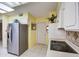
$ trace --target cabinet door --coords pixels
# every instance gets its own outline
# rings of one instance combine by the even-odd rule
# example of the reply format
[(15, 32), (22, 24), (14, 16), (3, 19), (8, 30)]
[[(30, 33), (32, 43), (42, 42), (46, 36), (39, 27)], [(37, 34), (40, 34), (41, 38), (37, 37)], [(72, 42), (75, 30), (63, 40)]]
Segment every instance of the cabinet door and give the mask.
[(72, 2), (68, 2), (64, 3), (64, 8), (65, 6), (64, 11), (64, 26), (68, 27), (73, 26), (75, 26), (76, 22), (76, 3)]

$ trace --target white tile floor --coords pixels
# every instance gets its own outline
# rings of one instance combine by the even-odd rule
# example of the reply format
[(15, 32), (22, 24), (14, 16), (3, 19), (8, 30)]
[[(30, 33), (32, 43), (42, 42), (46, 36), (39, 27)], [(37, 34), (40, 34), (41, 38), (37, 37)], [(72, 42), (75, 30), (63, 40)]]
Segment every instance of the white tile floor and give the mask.
[(32, 57), (45, 57), (47, 53), (47, 46), (45, 45), (39, 44), (34, 47), (30, 49), (29, 49), (20, 56), (24, 56), (25, 58), (25, 56)]
[(2, 42), (0, 40), (0, 57), (17, 57), (13, 55), (7, 53), (7, 48), (3, 48), (2, 46)]
[[(47, 53), (47, 46), (42, 44), (37, 44), (36, 46), (30, 49), (29, 49), (23, 53), (20, 57), (45, 57)], [(0, 41), (0, 57), (17, 57), (17, 56), (10, 54), (7, 53), (7, 49), (6, 48), (2, 48), (1, 43)]]

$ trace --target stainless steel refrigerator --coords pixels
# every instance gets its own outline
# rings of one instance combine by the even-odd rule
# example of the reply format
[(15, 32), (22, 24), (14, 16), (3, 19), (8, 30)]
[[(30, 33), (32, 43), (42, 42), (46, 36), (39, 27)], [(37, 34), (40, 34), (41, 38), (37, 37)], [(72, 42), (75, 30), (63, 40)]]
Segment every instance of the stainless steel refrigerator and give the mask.
[(22, 53), (28, 49), (28, 25), (26, 24), (21, 24), (17, 22), (15, 22), (8, 25), (7, 39), (7, 49), (8, 53), (10, 53), (18, 56), (22, 54)]

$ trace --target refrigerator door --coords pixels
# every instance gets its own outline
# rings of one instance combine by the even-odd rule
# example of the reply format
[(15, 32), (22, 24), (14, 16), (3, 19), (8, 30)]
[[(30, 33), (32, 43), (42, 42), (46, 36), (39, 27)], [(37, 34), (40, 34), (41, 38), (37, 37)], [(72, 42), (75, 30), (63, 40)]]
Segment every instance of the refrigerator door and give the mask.
[(7, 50), (9, 51), (10, 50), (11, 40), (11, 36), (12, 30), (11, 26), (13, 25), (9, 24), (8, 26), (7, 37)]
[[(16, 55), (19, 55), (19, 23), (12, 23), (11, 26), (9, 29), (10, 32), (9, 32), (9, 38), (8, 38), (8, 52)], [(10, 29), (11, 28), (11, 29)]]

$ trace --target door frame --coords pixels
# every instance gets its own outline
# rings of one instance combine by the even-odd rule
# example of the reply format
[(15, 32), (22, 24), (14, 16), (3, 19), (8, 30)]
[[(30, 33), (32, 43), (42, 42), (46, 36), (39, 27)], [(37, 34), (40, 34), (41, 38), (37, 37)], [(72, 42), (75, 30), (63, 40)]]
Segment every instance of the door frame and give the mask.
[[(37, 24), (41, 23), (45, 23), (48, 24), (48, 22), (39, 22), (37, 23), (36, 24), (36, 42), (38, 39), (38, 35), (37, 28)], [(42, 44), (41, 42), (40, 44)], [(46, 34), (47, 34), (47, 33), (46, 32)], [(46, 39), (45, 38), (45, 40), (46, 40)], [(38, 42), (38, 44), (39, 44), (39, 43)], [(46, 46), (46, 43), (45, 44)]]

